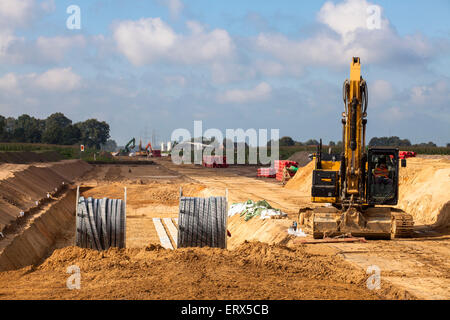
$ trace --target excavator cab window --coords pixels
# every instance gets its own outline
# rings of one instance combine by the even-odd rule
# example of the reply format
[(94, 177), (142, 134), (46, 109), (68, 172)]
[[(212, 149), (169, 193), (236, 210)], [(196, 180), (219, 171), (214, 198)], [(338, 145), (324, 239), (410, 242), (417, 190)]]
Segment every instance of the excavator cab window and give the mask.
[(398, 149), (388, 149), (384, 148), (382, 149), (369, 149), (368, 156), (368, 202), (371, 204), (396, 204), (398, 197)]

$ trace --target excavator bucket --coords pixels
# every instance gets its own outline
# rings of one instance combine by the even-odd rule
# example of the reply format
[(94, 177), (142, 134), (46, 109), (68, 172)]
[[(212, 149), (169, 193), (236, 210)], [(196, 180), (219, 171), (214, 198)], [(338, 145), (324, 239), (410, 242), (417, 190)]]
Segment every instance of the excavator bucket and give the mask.
[(344, 211), (331, 207), (324, 207), (300, 209), (299, 216), (299, 224), (304, 226), (309, 227), (315, 239), (321, 239), (327, 237), (334, 237), (346, 235), (357, 237), (363, 237), (367, 239), (383, 239), (411, 237), (413, 233), (414, 222), (412, 216), (398, 209), (394, 209), (387, 207), (370, 208), (363, 211), (356, 210), (356, 208), (351, 208), (348, 210)]
[(413, 220), (411, 216), (403, 212), (387, 207), (375, 207), (362, 211), (352, 208), (344, 211), (331, 207), (321, 207), (313, 209), (300, 213), (299, 223), (310, 227), (314, 238), (319, 239), (326, 237), (333, 237), (346, 235), (350, 235), (354, 237), (363, 237), (369, 239), (386, 239), (404, 237), (411, 237), (413, 230)]
[(359, 211), (354, 208), (345, 211), (341, 211), (333, 207), (326, 207), (322, 208), (318, 208), (313, 212), (312, 230), (314, 238), (318, 239), (327, 236), (351, 235), (355, 237), (359, 237), (383, 239), (390, 239), (391, 233), (391, 213), (389, 208), (370, 208), (363, 212)]

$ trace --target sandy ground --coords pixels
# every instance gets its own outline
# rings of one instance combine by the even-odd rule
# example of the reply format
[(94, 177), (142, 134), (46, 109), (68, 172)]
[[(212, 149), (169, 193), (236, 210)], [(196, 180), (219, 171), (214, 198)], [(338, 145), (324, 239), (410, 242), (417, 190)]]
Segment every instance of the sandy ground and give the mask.
[[(316, 245), (297, 245), (287, 234), (287, 227), (296, 219), (299, 207), (310, 206), (309, 188), (303, 184), (297, 188), (286, 188), (272, 179), (257, 179), (255, 167), (232, 166), (226, 169), (209, 169), (193, 165), (177, 166), (165, 159), (160, 159), (155, 166), (100, 165), (77, 182), (91, 188), (82, 194), (86, 196), (123, 198), (123, 188), (127, 187), (127, 250), (112, 249), (102, 253), (71, 247), (74, 236), (69, 234), (57, 244), (56, 251), (39, 265), (15, 271), (0, 273), (0, 298), (9, 299), (267, 299), (450, 299), (450, 238), (448, 230), (422, 225), (417, 229), (417, 238), (354, 244)], [(255, 219), (245, 222), (238, 217), (229, 219), (229, 229), (232, 235), (228, 240), (228, 250), (202, 248), (175, 250), (162, 250), (151, 218), (177, 218), (179, 190), (181, 186), (185, 195), (195, 196), (224, 195), (228, 189), (229, 203), (265, 199), (288, 214), (288, 220), (265, 220)], [(82, 290), (67, 290), (66, 285), (66, 268), (73, 264), (79, 265), (82, 273)], [(381, 290), (366, 289), (366, 268), (372, 264), (381, 269)], [(423, 159), (423, 163), (412, 164), (410, 169), (419, 170), (422, 164), (426, 169), (434, 159)], [(305, 182), (310, 176), (305, 170), (304, 176)], [(449, 165), (440, 163), (445, 169)], [(449, 202), (448, 194), (443, 194)], [(258, 241), (249, 243), (245, 240)]]

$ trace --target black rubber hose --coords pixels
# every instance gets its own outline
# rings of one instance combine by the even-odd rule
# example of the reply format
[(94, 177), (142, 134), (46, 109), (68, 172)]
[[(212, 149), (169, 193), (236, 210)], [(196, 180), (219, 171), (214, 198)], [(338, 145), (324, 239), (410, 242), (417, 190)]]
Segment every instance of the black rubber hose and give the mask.
[(368, 102), (368, 89), (367, 84), (364, 80), (361, 84), (361, 98), (363, 106), (362, 107), (363, 113), (365, 113), (367, 112)]
[(351, 111), (352, 113), (350, 127), (350, 147), (352, 151), (355, 151), (357, 146), (356, 139), (356, 127), (357, 119), (357, 109), (358, 101), (355, 97), (352, 102), (352, 107), (351, 105), (352, 110)]
[(346, 161), (345, 154), (343, 151), (341, 154), (340, 175), (341, 182), (339, 194), (341, 194), (342, 190), (344, 186), (344, 184), (346, 177)]
[(361, 159), (361, 195), (366, 201), (366, 194), (365, 190), (367, 178), (366, 177), (366, 169), (367, 155), (368, 154), (364, 153)]

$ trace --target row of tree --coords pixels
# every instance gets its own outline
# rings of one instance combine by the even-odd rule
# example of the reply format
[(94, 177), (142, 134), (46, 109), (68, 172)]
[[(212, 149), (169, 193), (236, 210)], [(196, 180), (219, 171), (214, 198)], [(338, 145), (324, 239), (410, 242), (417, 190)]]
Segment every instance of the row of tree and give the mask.
[[(411, 143), (410, 140), (406, 139), (400, 139), (400, 138), (396, 136), (392, 136), (390, 137), (374, 137), (370, 140), (369, 145), (370, 146), (392, 146), (399, 147), (406, 146), (427, 147), (437, 147), (437, 145), (433, 142), (414, 144)], [(449, 144), (447, 144), (448, 148)]]
[[(398, 147), (407, 146), (430, 147), (437, 147), (437, 145), (433, 142), (414, 144), (414, 145), (407, 139), (401, 139), (395, 135), (391, 137), (373, 137), (369, 142), (369, 146), (393, 146)], [(305, 146), (318, 145), (320, 142), (314, 139), (310, 139), (305, 142), (294, 141), (291, 137), (286, 136), (279, 139), (279, 146)], [(330, 141), (327, 146), (341, 146), (343, 141), (333, 142), (335, 141)], [(447, 147), (450, 147), (450, 144), (447, 144)], [(269, 141), (268, 145), (271, 143)]]
[(74, 123), (62, 113), (55, 113), (44, 119), (40, 119), (24, 114), (16, 118), (10, 117), (6, 118), (0, 115), (0, 142), (42, 143), (51, 144), (66, 145), (83, 144), (89, 147), (99, 149), (108, 141), (110, 129), (109, 124), (103, 121), (99, 121), (96, 119), (91, 119), (81, 122)]

